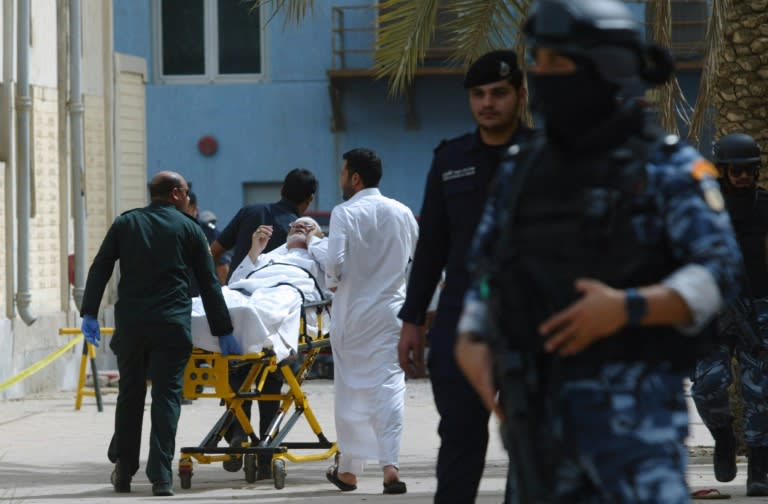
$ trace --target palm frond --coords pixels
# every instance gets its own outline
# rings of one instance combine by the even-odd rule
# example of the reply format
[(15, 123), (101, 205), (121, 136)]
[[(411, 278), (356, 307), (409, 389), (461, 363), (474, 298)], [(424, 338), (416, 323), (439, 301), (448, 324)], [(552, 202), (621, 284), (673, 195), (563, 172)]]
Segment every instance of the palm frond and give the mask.
[(724, 35), (726, 14), (730, 8), (730, 0), (713, 0), (706, 35), (706, 44), (702, 74), (698, 95), (692, 115), (688, 138), (698, 146), (704, 125), (712, 119), (711, 110), (716, 89), (715, 85), (719, 69), (720, 59), (724, 51), (725, 43)]
[(390, 94), (402, 94), (412, 81), (419, 63), (422, 62), (435, 32), (439, 0), (385, 0), (379, 3), (379, 15), (377, 31), (377, 44), (374, 57), (377, 78), (389, 78)]
[(439, 29), (449, 34), (450, 47), (455, 48), (454, 58), (467, 63), (489, 51), (495, 49), (512, 47), (516, 45), (517, 36), (530, 0), (507, 1), (503, 0), (455, 0), (448, 3), (445, 10), (451, 20)]
[[(671, 132), (679, 133), (677, 118), (679, 117), (686, 123), (690, 123), (690, 106), (686, 100), (676, 75), (672, 80), (658, 90), (658, 105), (659, 117), (662, 127)], [(672, 39), (671, 32), (672, 23), (671, 0), (650, 0), (646, 7), (646, 14), (652, 26), (651, 37), (654, 42), (664, 47), (671, 48)]]
[(299, 24), (307, 15), (313, 11), (314, 7), (314, 0), (256, 0), (251, 10), (259, 9), (264, 5), (272, 5), (272, 12), (267, 21), (268, 24), (279, 12), (285, 12), (285, 24)]

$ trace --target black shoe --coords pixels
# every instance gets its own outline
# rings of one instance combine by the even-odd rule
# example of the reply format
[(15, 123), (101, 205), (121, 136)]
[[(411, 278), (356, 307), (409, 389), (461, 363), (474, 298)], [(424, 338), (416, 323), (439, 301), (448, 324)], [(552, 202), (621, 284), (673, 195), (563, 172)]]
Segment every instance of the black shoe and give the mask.
[(755, 482), (748, 482), (746, 495), (749, 497), (764, 496), (768, 496), (768, 483), (764, 482), (757, 481)]
[(392, 481), (383, 483), (383, 494), (405, 494), (407, 491), (407, 487), (404, 481), (397, 480)]
[(127, 474), (123, 471), (119, 459), (115, 464), (110, 480), (116, 493), (130, 493), (131, 490), (130, 485), (132, 479), (131, 475)]
[(749, 451), (748, 462), (747, 492), (747, 496), (768, 496), (768, 447), (750, 447)]
[[(240, 471), (243, 465), (243, 454), (236, 455), (234, 454), (230, 454), (230, 458), (222, 462), (223, 469), (229, 472), (236, 472)], [(239, 448), (249, 440), (245, 435), (234, 435), (229, 445), (232, 448)]]
[(715, 440), (714, 461), (714, 470), (716, 479), (721, 482), (729, 482), (733, 480), (737, 474), (736, 455), (736, 442), (732, 428), (729, 426), (712, 431)]
[(160, 482), (154, 482), (152, 486), (152, 492), (154, 496), (173, 496), (174, 494), (171, 483), (166, 481), (162, 481)]

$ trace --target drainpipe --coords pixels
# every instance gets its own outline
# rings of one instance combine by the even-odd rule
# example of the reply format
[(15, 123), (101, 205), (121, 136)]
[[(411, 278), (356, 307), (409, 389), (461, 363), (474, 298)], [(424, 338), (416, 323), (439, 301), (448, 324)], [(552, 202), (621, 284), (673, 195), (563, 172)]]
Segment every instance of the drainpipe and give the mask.
[(14, 3), (6, 0), (3, 4), (3, 80), (2, 115), (5, 125), (5, 135), (0, 139), (2, 150), (2, 160), (5, 164), (5, 272), (6, 280), (5, 285), (6, 315), (9, 319), (15, 316), (14, 300), (15, 286), (15, 246), (17, 242), (15, 233), (16, 211), (16, 176), (14, 160), (14, 143), (15, 139), (13, 123), (14, 63), (15, 28), (14, 23)]
[(86, 216), (84, 158), (84, 124), (83, 120), (84, 108), (81, 89), (81, 41), (82, 33), (81, 0), (70, 0), (70, 97), (69, 102), (71, 153), (71, 165), (74, 188), (74, 217), (75, 260), (73, 296), (77, 309), (80, 310), (83, 297), (86, 279)]
[(30, 10), (30, 0), (18, 0), (18, 19), (17, 70), (18, 74), (17, 91), (17, 146), (18, 188), (18, 290), (16, 294), (16, 301), (17, 311), (22, 320), (28, 325), (32, 325), (36, 319), (30, 312), (31, 298), (29, 275), (29, 232), (31, 216), (31, 165), (30, 161), (31, 147), (30, 130), (32, 102), (30, 91), (29, 73), (30, 65), (30, 52), (29, 48), (31, 15)]

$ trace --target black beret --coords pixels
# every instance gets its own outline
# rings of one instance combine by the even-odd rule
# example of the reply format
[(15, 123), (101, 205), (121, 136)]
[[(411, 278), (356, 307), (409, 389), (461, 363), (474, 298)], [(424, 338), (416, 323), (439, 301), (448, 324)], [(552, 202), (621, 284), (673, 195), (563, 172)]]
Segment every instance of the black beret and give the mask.
[(520, 74), (516, 53), (511, 50), (496, 50), (485, 54), (472, 63), (466, 74), (464, 82), (464, 88), (466, 89), (499, 81), (511, 78)]

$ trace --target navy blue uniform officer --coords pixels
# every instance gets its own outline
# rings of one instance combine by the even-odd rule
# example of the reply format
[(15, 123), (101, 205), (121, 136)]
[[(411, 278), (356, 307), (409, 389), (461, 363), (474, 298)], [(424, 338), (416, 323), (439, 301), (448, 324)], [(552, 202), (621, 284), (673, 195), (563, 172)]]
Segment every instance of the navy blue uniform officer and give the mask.
[(141, 434), (147, 379), (152, 380), (152, 393), (150, 446), (146, 472), (153, 485), (153, 495), (172, 495), (172, 463), (175, 447), (175, 437), (180, 412), (183, 371), (192, 351), (190, 282), (193, 275), (198, 284), (212, 333), (220, 338), (221, 353), (225, 355), (242, 353), (232, 333), (233, 329), (205, 237), (197, 222), (184, 213), (189, 199), (189, 186), (179, 173), (164, 171), (153, 176), (150, 185), (151, 205), (123, 213), (112, 224), (89, 270), (81, 311), (83, 334), (89, 342), (99, 344), (99, 327), (96, 318), (105, 287), (118, 260), (121, 274), (118, 286), (118, 301), (115, 306), (115, 333), (109, 345), (116, 355), (120, 377), (115, 419), (115, 430), (108, 451), (109, 460), (116, 464), (112, 476), (112, 483), (117, 493), (130, 492), (131, 479), (138, 469)]
[(466, 267), (466, 255), (484, 206), (489, 187), (496, 173), (499, 162), (510, 145), (517, 143), (529, 135), (529, 131), (519, 119), (527, 97), (514, 51), (493, 51), (478, 58), (467, 71), (463, 86), (468, 90), (469, 106), (477, 126), (476, 131), (442, 143), (437, 147), (428, 176), (420, 218), (420, 232), (404, 305), (398, 315), (403, 321), (399, 350), (400, 365), (411, 376), (424, 376), (424, 336), (422, 327), (426, 311), (444, 268), (446, 273), (445, 286), (441, 294), (434, 323), (429, 333), (429, 367), (435, 402), (441, 418), (438, 431), (442, 440), (437, 463), (438, 486), (434, 502), (474, 502), (483, 470), (488, 438), (488, 413), (457, 367), (453, 355), (457, 323), (469, 277)]

